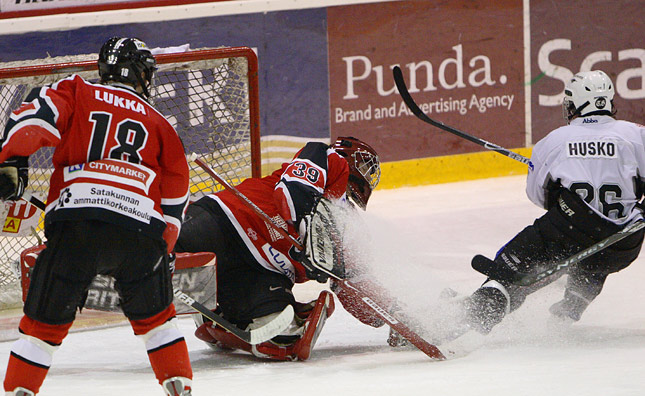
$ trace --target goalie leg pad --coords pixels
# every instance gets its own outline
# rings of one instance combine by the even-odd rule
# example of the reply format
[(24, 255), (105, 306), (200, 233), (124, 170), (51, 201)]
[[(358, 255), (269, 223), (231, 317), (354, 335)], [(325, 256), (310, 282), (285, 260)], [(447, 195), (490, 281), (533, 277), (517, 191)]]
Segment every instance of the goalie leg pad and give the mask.
[[(267, 341), (257, 345), (252, 345), (242, 340), (219, 326), (213, 326), (212, 323), (205, 323), (196, 330), (196, 335), (199, 333), (198, 337), (211, 345), (215, 345), (221, 349), (240, 350), (250, 353), (257, 357), (273, 360), (286, 361), (291, 361), (296, 360), (294, 353), (294, 344), (286, 345), (280, 345), (271, 341)], [(210, 337), (204, 335), (205, 331)]]
[(319, 296), (314, 307), (306, 320), (304, 326), (304, 333), (300, 339), (294, 344), (294, 353), (298, 361), (303, 361), (308, 359), (315, 344), (328, 317), (332, 315), (335, 309), (333, 295), (327, 291), (322, 291)]
[(278, 337), (266, 342), (253, 346), (251, 351), (255, 356), (267, 358), (275, 360), (304, 361), (309, 359), (314, 346), (328, 317), (332, 315), (335, 309), (333, 295), (327, 291), (322, 291), (320, 294), (313, 307), (309, 312), (300, 312), (299, 316), (302, 315), (306, 317), (303, 327), (304, 331), (302, 335), (295, 343), (287, 344), (281, 344), (276, 341)]
[(26, 299), (31, 277), (31, 272), (36, 262), (38, 256), (45, 248), (45, 244), (31, 247), (21, 252), (20, 259), (20, 272), (22, 295), (23, 304)]
[(218, 326), (214, 326), (209, 322), (204, 323), (196, 330), (195, 335), (200, 339), (212, 345), (216, 345), (221, 348), (236, 349), (242, 350), (250, 353), (257, 357), (274, 360), (286, 361), (305, 360), (309, 358), (326, 320), (333, 313), (335, 308), (333, 296), (329, 291), (322, 291), (311, 309), (299, 312), (296, 321), (302, 323), (303, 334), (295, 342), (291, 341), (281, 342), (293, 338), (291, 334), (287, 336), (278, 336), (271, 340), (256, 345), (252, 345), (245, 342)]
[(212, 322), (206, 322), (197, 329), (195, 333), (196, 337), (203, 341), (221, 348), (234, 350), (235, 349), (251, 352), (251, 345), (232, 334), (221, 327), (213, 324)]

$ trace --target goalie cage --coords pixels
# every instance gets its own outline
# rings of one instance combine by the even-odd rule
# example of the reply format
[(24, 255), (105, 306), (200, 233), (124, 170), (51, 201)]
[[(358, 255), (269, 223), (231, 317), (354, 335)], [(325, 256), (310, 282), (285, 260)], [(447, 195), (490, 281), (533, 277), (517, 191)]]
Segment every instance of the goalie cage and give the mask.
[[(247, 177), (259, 177), (261, 172), (259, 119), (258, 70), (256, 54), (248, 47), (223, 47), (212, 49), (203, 49), (156, 56), (158, 67), (150, 100), (151, 104), (168, 119), (180, 135), (187, 153), (197, 153), (232, 184), (237, 184)], [(92, 82), (98, 81), (97, 62), (98, 54), (91, 54), (0, 64), (0, 134), (4, 129), (11, 112), (19, 107), (26, 96), (33, 88), (47, 85), (73, 74), (77, 74)], [(23, 200), (15, 204), (0, 202), (0, 216), (3, 226), (0, 236), (0, 310), (21, 307), (22, 299), (19, 280), (20, 252), (40, 243), (44, 238), (42, 213), (29, 229), (20, 228), (21, 215), (33, 211)], [(42, 148), (29, 157), (30, 171), (28, 190), (43, 201), (47, 197), (48, 180), (52, 172), (52, 148)], [(200, 168), (191, 162), (191, 199), (198, 199), (202, 195), (222, 189)]]

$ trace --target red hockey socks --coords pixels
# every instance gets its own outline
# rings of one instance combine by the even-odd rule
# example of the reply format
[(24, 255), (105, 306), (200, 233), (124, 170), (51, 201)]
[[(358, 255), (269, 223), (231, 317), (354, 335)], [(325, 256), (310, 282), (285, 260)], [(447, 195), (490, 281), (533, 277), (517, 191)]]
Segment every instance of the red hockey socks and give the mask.
[(24, 316), (21, 320), (20, 325), (21, 336), (12, 347), (4, 382), (5, 391), (12, 391), (19, 386), (37, 393), (42, 385), (52, 361), (53, 354), (67, 334), (72, 323), (61, 325), (49, 325)]
[(192, 369), (186, 343), (183, 338), (172, 344), (166, 345), (160, 349), (148, 350), (148, 354), (151, 366), (160, 384), (167, 379), (174, 377), (184, 377), (192, 380)]
[(173, 377), (184, 377), (188, 379), (192, 379), (192, 370), (186, 343), (176, 324), (174, 304), (171, 304), (166, 310), (150, 318), (142, 320), (132, 320), (131, 324), (136, 335), (142, 338), (145, 344), (146, 348), (152, 368), (160, 384), (166, 380)]

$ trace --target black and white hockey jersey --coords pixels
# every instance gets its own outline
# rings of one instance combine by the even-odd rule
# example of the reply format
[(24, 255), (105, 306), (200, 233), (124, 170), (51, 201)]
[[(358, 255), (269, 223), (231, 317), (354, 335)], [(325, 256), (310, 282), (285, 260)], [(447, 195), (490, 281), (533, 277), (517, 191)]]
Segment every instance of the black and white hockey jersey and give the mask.
[(532, 164), (528, 173), (526, 191), (528, 198), (538, 206), (546, 208), (549, 181), (559, 181), (562, 186), (576, 192), (599, 215), (617, 224), (625, 224), (642, 217), (642, 212), (636, 206), (642, 195), (641, 186), (645, 171), (645, 127), (631, 122), (616, 120), (609, 116), (588, 116), (572, 120), (569, 125), (558, 128), (537, 143), (533, 149), (531, 160)]

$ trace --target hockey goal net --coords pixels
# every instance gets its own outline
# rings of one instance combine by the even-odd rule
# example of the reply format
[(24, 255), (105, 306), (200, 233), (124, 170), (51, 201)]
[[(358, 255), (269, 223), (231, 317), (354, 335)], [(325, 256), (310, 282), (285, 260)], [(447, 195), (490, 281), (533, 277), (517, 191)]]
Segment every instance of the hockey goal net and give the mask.
[[(184, 144), (187, 154), (195, 153), (205, 160), (231, 183), (236, 184), (249, 177), (259, 177), (261, 170), (260, 152), (257, 56), (248, 47), (228, 47), (156, 55), (158, 66), (150, 101), (168, 119), (178, 132)], [(0, 131), (3, 131), (11, 112), (17, 108), (32, 89), (53, 83), (72, 74), (78, 74), (90, 81), (96, 81), (98, 77), (96, 61), (98, 54), (51, 58), (44, 60), (0, 64)], [(0, 235), (0, 309), (18, 307), (23, 303), (18, 270), (21, 251), (41, 243), (44, 239), (42, 214), (23, 200), (13, 204), (0, 202), (0, 218), (4, 221)], [(30, 172), (27, 190), (42, 201), (47, 198), (48, 180), (52, 172), (52, 148), (43, 148), (29, 157)], [(191, 194), (195, 199), (206, 193), (219, 190), (219, 186), (195, 164), (191, 163)]]

